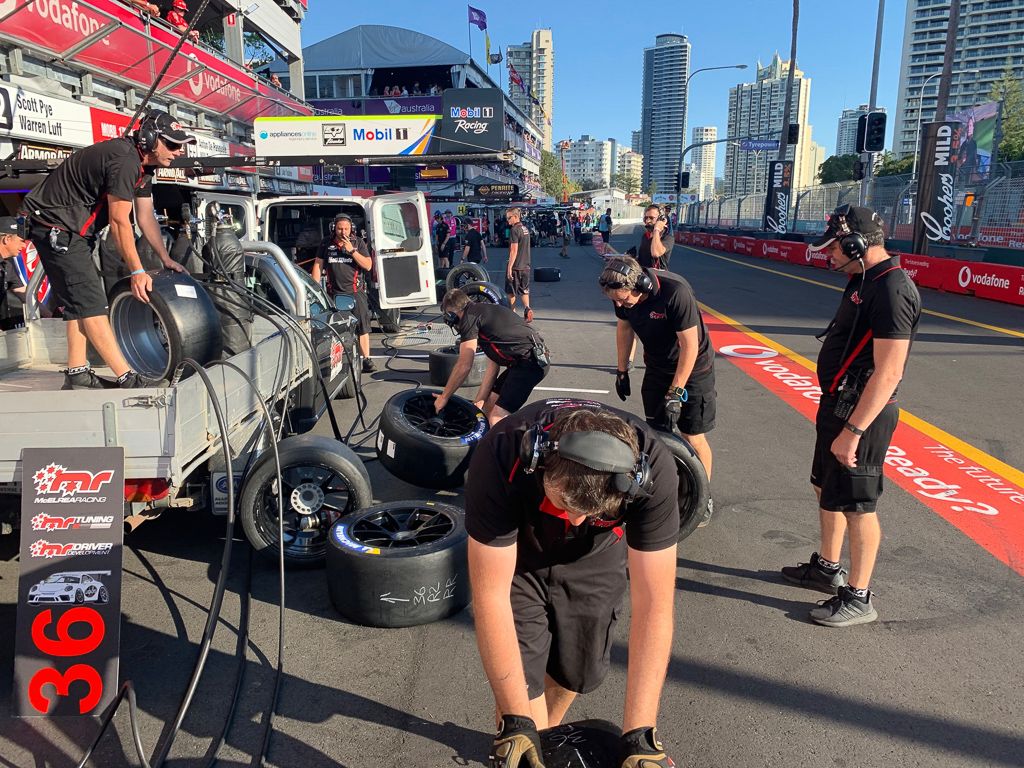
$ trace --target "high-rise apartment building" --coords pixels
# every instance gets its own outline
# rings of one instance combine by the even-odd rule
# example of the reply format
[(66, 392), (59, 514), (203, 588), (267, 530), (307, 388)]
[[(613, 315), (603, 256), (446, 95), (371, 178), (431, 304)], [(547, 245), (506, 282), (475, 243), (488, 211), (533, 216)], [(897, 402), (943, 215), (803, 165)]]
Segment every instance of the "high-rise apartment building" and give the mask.
[[(790, 62), (781, 60), (777, 52), (767, 66), (758, 65), (756, 82), (739, 84), (730, 89), (727, 136), (775, 139), (781, 138), (786, 86)], [(786, 158), (794, 162), (793, 187), (809, 186), (814, 183), (818, 168), (815, 164), (817, 153), (808, 119), (811, 80), (795, 68), (791, 104), (790, 123), (800, 125), (798, 143), (787, 147)], [(767, 162), (778, 157), (775, 150), (743, 151), (737, 142), (728, 142), (726, 148), (724, 180), (730, 194), (750, 194), (764, 192), (767, 186)]]
[(638, 153), (642, 152), (641, 151), (641, 133), (638, 129), (631, 132), (631, 151)]
[(631, 150), (624, 150), (619, 152), (617, 173), (621, 176), (628, 177), (634, 179), (637, 192), (641, 191), (642, 178), (643, 172), (644, 158), (642, 154)]
[(551, 29), (538, 29), (533, 31), (530, 41), (520, 45), (512, 45), (507, 47), (507, 58), (522, 80), (525, 91), (511, 81), (511, 71), (509, 71), (509, 92), (514, 104), (525, 112), (541, 130), (543, 139), (543, 148), (552, 151), (553, 96), (554, 92), (554, 54), (552, 33)]
[(591, 182), (604, 187), (610, 186), (611, 175), (617, 171), (616, 165), (617, 157), (613, 152), (613, 141), (598, 140), (586, 134), (576, 141), (572, 141), (565, 154), (567, 178), (578, 183)]
[[(717, 144), (709, 144), (709, 145), (696, 147), (690, 151), (689, 158), (694, 168), (694, 174), (691, 180), (691, 187), (695, 188), (702, 199), (709, 199), (714, 196), (714, 184)], [(717, 127), (703, 127), (699, 126), (692, 129), (691, 144), (717, 141)]]
[[(868, 112), (868, 104), (863, 104), (854, 109), (844, 109), (839, 119), (835, 151), (835, 155), (857, 154), (856, 141), (859, 117)], [(877, 109), (877, 111), (884, 111), (884, 109)]]
[(690, 70), (691, 46), (687, 36), (679, 34), (663, 34), (656, 37), (655, 45), (644, 50), (640, 151), (644, 156), (643, 185), (645, 192), (653, 181), (658, 192), (675, 191), (685, 129), (687, 102), (686, 81)]

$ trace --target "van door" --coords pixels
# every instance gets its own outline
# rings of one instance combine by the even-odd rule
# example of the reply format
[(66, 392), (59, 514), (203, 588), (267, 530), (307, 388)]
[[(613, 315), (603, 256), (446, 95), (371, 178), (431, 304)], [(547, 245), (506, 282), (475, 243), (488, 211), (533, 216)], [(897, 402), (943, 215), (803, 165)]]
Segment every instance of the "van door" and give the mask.
[(376, 257), (376, 270), (381, 309), (425, 306), (436, 302), (436, 294), (433, 258), (425, 197), (421, 192), (389, 194), (369, 199), (367, 203), (371, 222), (371, 238)]

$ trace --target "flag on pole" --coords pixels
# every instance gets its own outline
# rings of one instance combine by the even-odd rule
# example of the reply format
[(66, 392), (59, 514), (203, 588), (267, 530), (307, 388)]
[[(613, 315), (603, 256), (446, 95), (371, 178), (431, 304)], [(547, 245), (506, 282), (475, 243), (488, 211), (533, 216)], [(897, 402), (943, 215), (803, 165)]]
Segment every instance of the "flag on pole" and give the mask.
[(490, 63), (491, 53), (491, 49), (489, 35), (485, 31), (485, 45), (486, 61)]
[(511, 62), (510, 60), (508, 64), (510, 75), (510, 79), (512, 83), (518, 86), (524, 94), (526, 90), (523, 80)]
[(483, 31), (487, 29), (486, 14), (481, 10), (472, 7), (472, 6), (468, 6), (468, 23), (477, 26), (479, 30)]

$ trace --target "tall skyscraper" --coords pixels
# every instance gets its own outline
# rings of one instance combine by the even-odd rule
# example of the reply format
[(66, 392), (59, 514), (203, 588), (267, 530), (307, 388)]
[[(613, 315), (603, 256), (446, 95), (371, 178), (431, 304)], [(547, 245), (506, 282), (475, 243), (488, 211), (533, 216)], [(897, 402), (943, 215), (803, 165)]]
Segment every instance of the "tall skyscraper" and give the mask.
[(523, 81), (525, 92), (512, 82), (510, 71), (509, 91), (514, 104), (525, 112), (541, 130), (544, 150), (552, 151), (553, 96), (554, 92), (554, 54), (552, 33), (551, 29), (538, 29), (533, 31), (530, 41), (523, 44), (508, 46), (507, 53), (508, 61), (515, 69)]
[[(730, 89), (727, 136), (778, 139), (782, 133), (785, 92), (790, 62), (783, 62), (776, 52), (769, 64), (763, 67), (758, 63), (756, 82), (739, 84)], [(794, 161), (793, 187), (813, 185), (817, 172), (815, 150), (808, 118), (811, 80), (795, 68), (792, 97), (790, 123), (800, 125), (798, 144), (787, 147), (786, 159)], [(729, 194), (750, 194), (764, 192), (767, 186), (767, 162), (777, 158), (777, 151), (743, 151), (736, 141), (727, 143), (724, 178)]]
[[(701, 199), (710, 199), (714, 194), (714, 182), (717, 144), (708, 145), (694, 148), (689, 155), (695, 170), (695, 174), (691, 179), (691, 186), (697, 189)], [(713, 141), (717, 140), (717, 127), (699, 127), (692, 128), (691, 144)]]
[(640, 153), (641, 149), (641, 133), (638, 129), (631, 132), (631, 151), (633, 152)]
[[(1024, 0), (964, 0), (961, 5), (953, 62), (953, 71), (947, 115), (986, 102), (992, 85), (1009, 65), (1017, 79), (1024, 78), (1024, 52), (1020, 43), (1024, 22)], [(934, 119), (937, 103), (938, 76), (929, 80), (927, 90), (923, 87), (927, 78), (941, 72), (944, 59), (944, 47), (949, 18), (949, 2), (940, 0), (907, 0), (907, 7), (893, 145), (894, 152), (901, 158), (916, 152), (917, 130), (919, 113), (924, 123)]]
[(691, 46), (686, 36), (679, 34), (663, 34), (656, 37), (655, 46), (644, 49), (644, 55), (640, 150), (644, 156), (643, 187), (645, 192), (653, 181), (658, 192), (675, 192), (685, 129), (687, 103), (686, 82), (690, 70)]
[[(863, 104), (855, 109), (844, 109), (839, 119), (838, 125), (835, 155), (857, 154), (856, 141), (859, 117), (868, 112), (868, 104)], [(883, 108), (876, 111), (884, 111)]]

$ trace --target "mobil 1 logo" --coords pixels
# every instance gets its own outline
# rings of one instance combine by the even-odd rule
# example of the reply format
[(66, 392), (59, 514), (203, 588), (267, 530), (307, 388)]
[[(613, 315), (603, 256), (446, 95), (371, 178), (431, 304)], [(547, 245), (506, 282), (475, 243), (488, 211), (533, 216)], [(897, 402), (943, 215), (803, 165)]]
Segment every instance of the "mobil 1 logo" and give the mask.
[(22, 458), (21, 536), (13, 696), (14, 709), (18, 716), (76, 716), (97, 714), (108, 705), (117, 692), (118, 675), (124, 499), (124, 455), (122, 447), (96, 448), (23, 449)]

